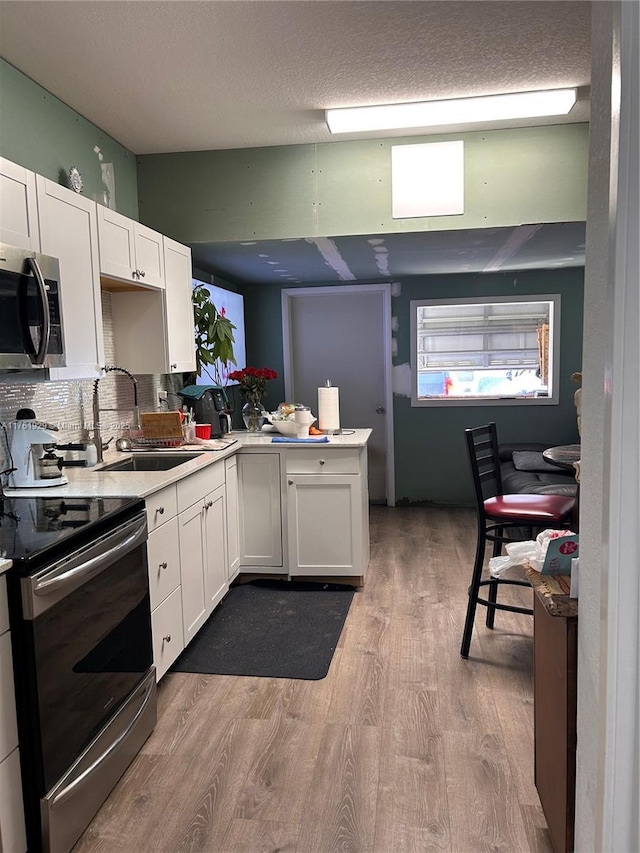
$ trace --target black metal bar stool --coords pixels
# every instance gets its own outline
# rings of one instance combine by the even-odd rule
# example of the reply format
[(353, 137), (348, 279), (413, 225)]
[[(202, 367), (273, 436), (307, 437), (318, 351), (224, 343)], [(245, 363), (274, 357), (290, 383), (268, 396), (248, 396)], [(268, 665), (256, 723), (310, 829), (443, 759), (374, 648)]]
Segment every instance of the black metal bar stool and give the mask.
[[(468, 657), (477, 604), (487, 607), (486, 625), (493, 628), (496, 609), (532, 615), (532, 608), (498, 603), (497, 599), (498, 587), (502, 585), (530, 586), (527, 580), (495, 578), (482, 579), (482, 574), (487, 540), (493, 541), (493, 557), (501, 553), (503, 542), (522, 540), (522, 534), (516, 528), (526, 528), (535, 530), (551, 528), (563, 528), (569, 525), (575, 501), (573, 497), (555, 495), (503, 494), (496, 425), (492, 422), (485, 426), (465, 430), (467, 449), (474, 484), (477, 512), (477, 545), (472, 577), (468, 592), (468, 603), (460, 654), (464, 658)], [(488, 598), (482, 598), (479, 594), (481, 586), (488, 586)]]

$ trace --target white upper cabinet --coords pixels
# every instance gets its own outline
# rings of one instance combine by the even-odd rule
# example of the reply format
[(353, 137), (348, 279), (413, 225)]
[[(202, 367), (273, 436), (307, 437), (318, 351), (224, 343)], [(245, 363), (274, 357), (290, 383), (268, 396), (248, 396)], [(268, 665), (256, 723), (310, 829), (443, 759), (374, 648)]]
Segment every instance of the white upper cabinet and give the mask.
[(100, 274), (108, 277), (133, 282), (143, 287), (156, 288), (164, 288), (164, 256), (162, 235), (147, 227), (101, 205), (97, 205), (100, 260)]
[(133, 373), (146, 374), (167, 374), (195, 371), (195, 340), (193, 308), (191, 295), (192, 287), (191, 253), (189, 248), (167, 238), (163, 238), (165, 287), (164, 291), (139, 287), (120, 290), (116, 288), (111, 294), (113, 329), (116, 362), (126, 365)]
[(194, 315), (192, 297), (192, 270), (190, 249), (164, 236), (164, 250), (167, 348), (169, 361), (168, 373), (195, 371), (195, 346)]
[(100, 365), (104, 363), (103, 336), (101, 316), (97, 221), (95, 203), (38, 175), (36, 179), (37, 187), (38, 219), (42, 253), (59, 258), (60, 268), (61, 309), (64, 328), (66, 368), (50, 369), (50, 379), (67, 379), (94, 378), (98, 376)]
[(0, 157), (0, 241), (19, 248), (40, 251), (40, 240), (38, 228), (36, 197), (36, 175), (28, 170)]

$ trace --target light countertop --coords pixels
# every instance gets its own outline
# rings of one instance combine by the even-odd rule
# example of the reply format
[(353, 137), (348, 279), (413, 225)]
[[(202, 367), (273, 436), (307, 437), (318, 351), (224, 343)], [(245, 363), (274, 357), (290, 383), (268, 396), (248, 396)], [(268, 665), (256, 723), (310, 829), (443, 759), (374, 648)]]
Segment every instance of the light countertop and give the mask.
[(0, 576), (7, 571), (12, 566), (12, 561), (4, 558), (0, 558)]
[[(171, 469), (163, 471), (101, 471), (99, 465), (93, 468), (70, 467), (62, 470), (68, 481), (67, 485), (45, 488), (7, 490), (7, 494), (17, 497), (36, 497), (41, 496), (66, 498), (87, 497), (146, 497), (210, 465), (218, 463), (240, 451), (263, 452), (267, 449), (271, 452), (283, 452), (312, 447), (316, 443), (272, 443), (271, 439), (278, 434), (270, 433), (250, 434), (243, 431), (230, 433), (229, 437), (236, 440), (223, 450), (202, 452), (199, 456)], [(329, 442), (318, 442), (318, 447), (329, 452), (333, 448), (357, 448), (365, 446), (371, 433), (371, 429), (357, 429), (344, 434), (329, 436)], [(132, 454), (113, 451), (104, 452), (104, 465), (127, 458)], [(195, 453), (202, 448), (195, 445), (186, 445), (169, 451), (154, 451), (174, 454), (182, 452)]]

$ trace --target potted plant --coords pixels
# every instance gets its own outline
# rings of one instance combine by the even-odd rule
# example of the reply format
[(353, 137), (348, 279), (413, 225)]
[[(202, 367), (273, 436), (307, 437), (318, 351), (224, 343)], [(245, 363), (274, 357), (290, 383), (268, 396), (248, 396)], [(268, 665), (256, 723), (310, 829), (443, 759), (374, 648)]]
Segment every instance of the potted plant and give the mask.
[(212, 301), (206, 288), (202, 286), (194, 288), (192, 296), (194, 308), (196, 371), (194, 378), (203, 373), (210, 377), (212, 384), (224, 387), (228, 381), (229, 364), (236, 364), (233, 346), (235, 342), (233, 332), (236, 327), (225, 315), (224, 308), (219, 312)]

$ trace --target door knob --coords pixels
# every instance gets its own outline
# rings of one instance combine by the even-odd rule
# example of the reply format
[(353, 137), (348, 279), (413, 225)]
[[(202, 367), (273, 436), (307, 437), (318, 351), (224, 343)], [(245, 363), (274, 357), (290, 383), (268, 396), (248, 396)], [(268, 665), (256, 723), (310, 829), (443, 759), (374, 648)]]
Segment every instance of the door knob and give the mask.
[(381, 414), (385, 413), (386, 410), (384, 406), (380, 405), (378, 405), (375, 410), (377, 412), (375, 413)]

